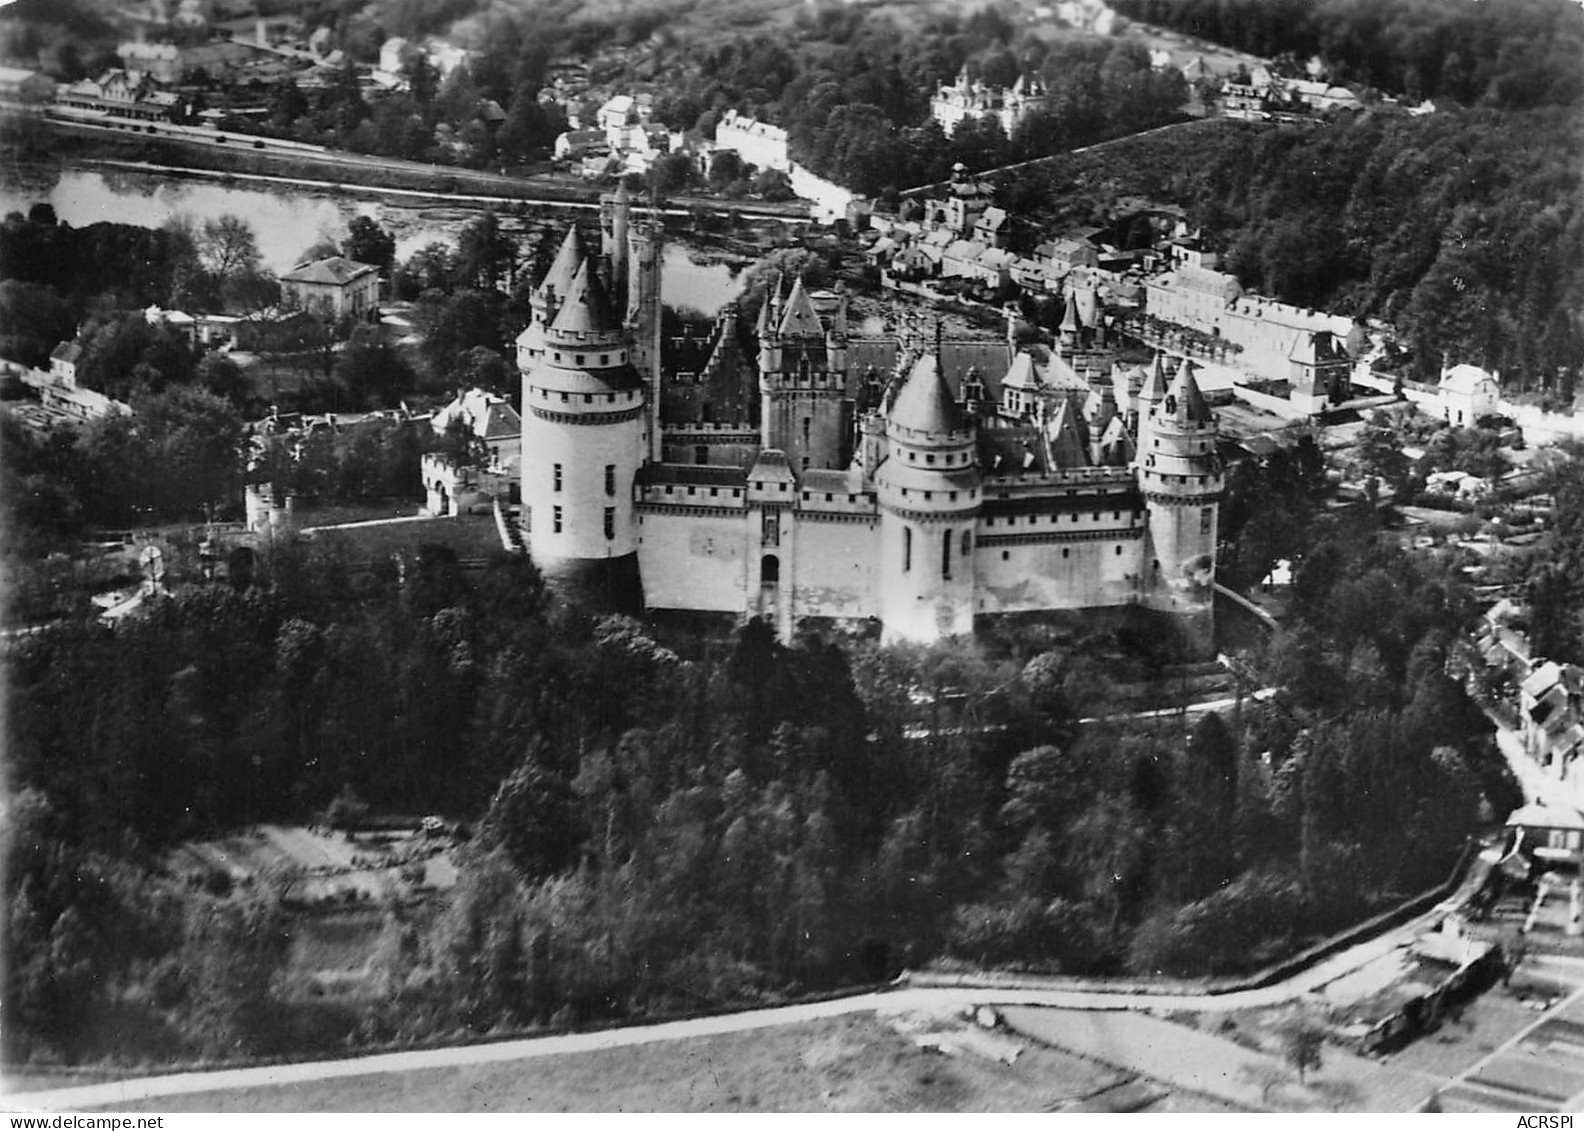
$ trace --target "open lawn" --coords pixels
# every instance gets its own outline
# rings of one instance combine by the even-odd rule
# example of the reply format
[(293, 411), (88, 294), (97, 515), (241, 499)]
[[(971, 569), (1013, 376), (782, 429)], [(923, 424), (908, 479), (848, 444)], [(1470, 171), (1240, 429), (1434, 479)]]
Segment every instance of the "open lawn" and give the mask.
[(385, 559), (397, 553), (414, 554), (422, 543), (435, 543), (451, 547), (460, 559), (485, 558), (505, 552), (492, 515), (462, 515), (457, 516), (417, 518), (410, 520), (318, 531), (313, 537), (326, 543), (343, 547), (348, 556), (355, 560)]

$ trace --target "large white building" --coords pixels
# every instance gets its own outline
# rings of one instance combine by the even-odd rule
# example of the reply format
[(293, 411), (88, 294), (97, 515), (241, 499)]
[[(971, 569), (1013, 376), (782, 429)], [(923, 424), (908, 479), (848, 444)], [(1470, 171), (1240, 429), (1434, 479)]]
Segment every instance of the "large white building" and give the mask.
[(771, 169), (787, 172), (791, 170), (791, 160), (788, 148), (788, 135), (782, 128), (741, 115), (733, 109), (725, 112), (716, 126), (715, 148), (735, 151), (744, 162), (762, 169)]
[(970, 79), (966, 65), (952, 84), (939, 87), (931, 102), (931, 115), (943, 128), (948, 137), (953, 136), (958, 127), (968, 118), (989, 118), (997, 122), (1008, 137), (1012, 137), (1019, 125), (1033, 114), (1049, 108), (1049, 96), (1042, 82), (1027, 76), (1020, 76), (1011, 88), (992, 87), (977, 79)]
[(932, 641), (968, 632), (986, 615), (1140, 606), (1173, 615), (1200, 644), (1209, 642), (1221, 473), (1215, 421), (1186, 360), (1169, 380), (1161, 365), (1135, 384), (1104, 373), (1083, 380), (1061, 356), (1029, 354), (1006, 342), (948, 342), (909, 326), (895, 339), (860, 338), (850, 332), (845, 295), (782, 285), (767, 298), (749, 335), (728, 309), (702, 372), (663, 378), (659, 364), (659, 233), (632, 217), (620, 193), (602, 208), (602, 255), (590, 254), (573, 231), (531, 298), (532, 320), (517, 342), (522, 381), (522, 520), (531, 554), (552, 582), (632, 599), (645, 607), (766, 618), (785, 639), (806, 619), (878, 623), (883, 640)]

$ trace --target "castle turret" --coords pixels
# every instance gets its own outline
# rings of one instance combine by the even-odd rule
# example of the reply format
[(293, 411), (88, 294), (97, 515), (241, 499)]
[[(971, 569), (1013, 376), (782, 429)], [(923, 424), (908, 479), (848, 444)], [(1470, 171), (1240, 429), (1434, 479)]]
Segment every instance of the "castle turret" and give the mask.
[(1151, 425), (1151, 417), (1156, 407), (1164, 400), (1167, 393), (1167, 386), (1162, 355), (1157, 352), (1148, 375), (1136, 398), (1137, 432), (1136, 446), (1141, 453), (1149, 448), (1148, 432)]
[(630, 194), (624, 180), (620, 180), (614, 193), (602, 195), (600, 199), (601, 253), (609, 263), (609, 276), (611, 284), (607, 291), (617, 311), (626, 309), (628, 301), (627, 291), (629, 271), (628, 258), (629, 253), (628, 234), (630, 215)]
[(530, 323), (516, 339), (518, 369), (524, 373), (531, 368), (543, 353), (545, 331), (555, 317), (561, 303), (569, 292), (574, 278), (588, 256), (578, 229), (575, 225), (569, 228), (557, 254), (545, 276), (530, 292)]
[(981, 479), (976, 458), (974, 424), (955, 402), (935, 355), (924, 355), (913, 366), (885, 417), (886, 457), (874, 474), (880, 511), (880, 574), (887, 579), (879, 594), (883, 639), (928, 642), (972, 632), (974, 611), (973, 539), (981, 502)]
[(627, 224), (626, 329), (632, 347), (632, 363), (647, 387), (649, 411), (645, 426), (648, 458), (652, 463), (662, 460), (661, 432), (659, 414), (661, 402), (661, 278), (660, 263), (662, 228), (657, 218)]
[(646, 386), (633, 366), (622, 327), (610, 305), (592, 260), (583, 260), (563, 297), (557, 296), (554, 318), (543, 330), (543, 351), (523, 373), (522, 498), (532, 557), (549, 578), (600, 579), (600, 593), (611, 595), (612, 578), (625, 570), (636, 581), (636, 529), (633, 504), (635, 476), (645, 457)]
[(1224, 483), (1221, 461), (1216, 450), (1217, 426), (1193, 373), (1192, 363), (1185, 357), (1165, 398), (1151, 408), (1145, 440), (1138, 453), (1140, 488), (1146, 500), (1149, 546), (1146, 552), (1146, 601), (1185, 619), (1189, 643), (1201, 649), (1209, 646), (1216, 557), (1218, 506)]

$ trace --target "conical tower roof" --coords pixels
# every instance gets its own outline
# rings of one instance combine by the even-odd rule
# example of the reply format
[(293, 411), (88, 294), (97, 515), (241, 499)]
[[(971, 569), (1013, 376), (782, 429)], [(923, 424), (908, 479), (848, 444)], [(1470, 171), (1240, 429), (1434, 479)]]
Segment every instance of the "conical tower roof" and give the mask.
[(813, 303), (803, 285), (802, 277), (795, 282), (782, 316), (778, 332), (782, 337), (824, 337), (824, 329)]
[(934, 354), (925, 354), (915, 363), (889, 411), (887, 420), (893, 425), (915, 431), (940, 434), (964, 431), (968, 427), (961, 409), (955, 400)]
[(1185, 357), (1178, 369), (1169, 397), (1173, 405), (1173, 419), (1180, 424), (1193, 425), (1208, 425), (1213, 420), (1208, 405), (1193, 374), (1192, 362)]
[(1154, 404), (1163, 400), (1167, 392), (1166, 380), (1161, 355), (1157, 353), (1147, 379), (1139, 395), (1141, 403), (1148, 404)]
[(541, 293), (552, 287), (558, 299), (563, 299), (568, 295), (577, 272), (588, 257), (578, 230), (575, 224), (570, 227), (550, 268), (537, 288)]
[(619, 338), (621, 330), (596, 272), (590, 269), (590, 261), (586, 260), (579, 267), (569, 287), (565, 298), (550, 328), (550, 334), (574, 337), (587, 341), (601, 341)]

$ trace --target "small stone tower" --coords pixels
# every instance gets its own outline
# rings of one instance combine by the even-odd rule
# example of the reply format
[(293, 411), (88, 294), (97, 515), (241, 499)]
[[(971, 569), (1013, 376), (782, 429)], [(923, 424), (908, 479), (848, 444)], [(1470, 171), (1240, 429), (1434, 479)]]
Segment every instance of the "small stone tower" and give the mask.
[(973, 546), (981, 499), (981, 476), (977, 465), (974, 425), (953, 398), (935, 354), (926, 354), (915, 363), (885, 416), (886, 457), (874, 474), (880, 513), (880, 575), (886, 579), (880, 594), (882, 640), (928, 642), (973, 632), (975, 604)]
[(631, 603), (610, 596), (617, 590), (616, 574), (629, 574), (635, 588), (637, 539), (634, 512), (634, 480), (645, 456), (646, 389), (633, 364), (620, 320), (611, 308), (594, 260), (586, 257), (577, 267), (564, 295), (545, 293), (547, 318), (539, 342), (519, 346), (519, 356), (527, 361), (522, 380), (522, 497), (532, 557), (551, 580), (588, 581), (594, 598), (611, 597), (611, 604)]
[(843, 469), (850, 463), (850, 436), (844, 403), (847, 343), (845, 313), (839, 306), (827, 328), (800, 278), (785, 300), (761, 311), (759, 353), (760, 390), (762, 403), (761, 443), (764, 448), (785, 451), (794, 473), (808, 468)]
[(1192, 363), (1184, 358), (1165, 397), (1149, 407), (1148, 428), (1142, 428), (1138, 460), (1140, 487), (1146, 501), (1148, 541), (1145, 552), (1144, 581), (1146, 601), (1157, 608), (1183, 618), (1189, 647), (1199, 651), (1211, 646), (1213, 589), (1216, 559), (1218, 504), (1224, 485), (1223, 468), (1216, 449), (1217, 425), (1194, 377)]
[(660, 262), (663, 230), (658, 217), (624, 222), (627, 234), (625, 291), (626, 297), (624, 325), (631, 347), (631, 363), (645, 384), (649, 409), (645, 419), (645, 441), (648, 461), (660, 462), (662, 458), (661, 428), (659, 416), (661, 402), (661, 273)]

